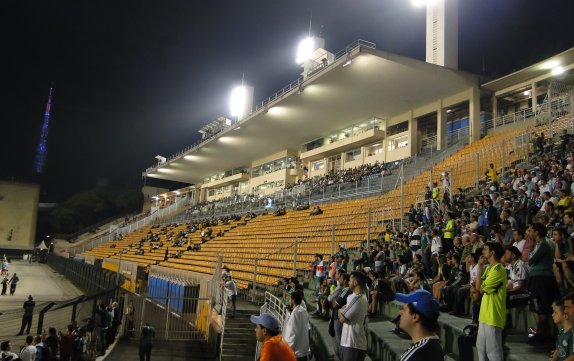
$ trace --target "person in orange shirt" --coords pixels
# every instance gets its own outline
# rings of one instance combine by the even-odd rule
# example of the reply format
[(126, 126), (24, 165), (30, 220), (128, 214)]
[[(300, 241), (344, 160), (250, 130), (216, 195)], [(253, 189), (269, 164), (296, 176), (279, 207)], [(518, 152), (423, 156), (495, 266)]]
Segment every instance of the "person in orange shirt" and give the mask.
[(270, 314), (263, 314), (259, 316), (253, 315), (249, 316), (251, 322), (256, 325), (255, 330), (256, 339), (263, 343), (258, 360), (261, 361), (295, 361), (297, 360), (294, 353), (286, 341), (282, 338), (280, 325), (278, 320)]

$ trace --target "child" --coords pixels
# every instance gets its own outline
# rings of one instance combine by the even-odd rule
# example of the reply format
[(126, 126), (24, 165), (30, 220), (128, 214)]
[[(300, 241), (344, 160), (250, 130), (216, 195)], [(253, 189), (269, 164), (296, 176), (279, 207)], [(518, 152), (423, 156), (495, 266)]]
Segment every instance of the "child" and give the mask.
[(553, 303), (553, 310), (552, 317), (554, 322), (560, 330), (557, 336), (556, 349), (551, 354), (551, 361), (570, 361), (574, 360), (573, 348), (574, 344), (572, 322), (564, 312), (564, 301), (558, 300)]

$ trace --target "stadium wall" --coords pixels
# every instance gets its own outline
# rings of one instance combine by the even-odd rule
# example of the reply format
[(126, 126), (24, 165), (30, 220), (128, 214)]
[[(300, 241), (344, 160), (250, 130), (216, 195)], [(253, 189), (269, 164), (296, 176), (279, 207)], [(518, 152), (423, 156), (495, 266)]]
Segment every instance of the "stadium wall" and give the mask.
[(7, 249), (11, 249), (30, 250), (34, 249), (38, 206), (40, 189), (39, 185), (18, 183), (0, 182), (0, 248)]

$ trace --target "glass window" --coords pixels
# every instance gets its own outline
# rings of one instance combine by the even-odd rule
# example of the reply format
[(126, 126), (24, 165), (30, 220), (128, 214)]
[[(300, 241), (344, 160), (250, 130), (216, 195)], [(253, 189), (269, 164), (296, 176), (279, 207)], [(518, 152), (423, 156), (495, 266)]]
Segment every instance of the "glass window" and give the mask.
[(404, 135), (402, 136), (388, 140), (388, 151), (391, 151), (397, 148), (407, 147), (408, 145), (408, 135)]
[(407, 147), (408, 145), (408, 135), (406, 135), (399, 138), (398, 139), (398, 148)]
[(407, 131), (408, 131), (408, 121), (404, 121), (404, 122), (399, 123), (388, 127), (387, 132), (387, 136), (390, 136)]
[(320, 171), (324, 169), (325, 165), (323, 160), (319, 160), (321, 161), (317, 161), (313, 162), (312, 166), (312, 170), (315, 171)]
[(375, 143), (365, 148), (366, 154), (364, 155), (368, 156), (372, 156), (380, 154), (384, 153), (383, 152), (383, 147), (382, 143)]
[(276, 170), (284, 169), (285, 167), (285, 158), (282, 158), (275, 161), (274, 160), (273, 167), (273, 171), (278, 171)]
[(361, 150), (362, 149), (358, 148), (347, 152), (345, 161), (348, 162), (357, 160), (361, 159)]
[(296, 166), (296, 158), (294, 157), (287, 157), (287, 168), (290, 169), (294, 169)]

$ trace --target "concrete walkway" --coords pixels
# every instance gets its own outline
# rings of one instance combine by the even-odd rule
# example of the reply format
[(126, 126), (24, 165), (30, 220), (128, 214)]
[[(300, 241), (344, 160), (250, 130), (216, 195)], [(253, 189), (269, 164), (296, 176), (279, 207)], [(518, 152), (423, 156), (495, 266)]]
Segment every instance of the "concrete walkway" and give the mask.
[(31, 333), (35, 333), (37, 328), (38, 313), (44, 306), (50, 302), (58, 302), (68, 300), (79, 296), (84, 293), (72, 284), (64, 277), (45, 264), (32, 263), (30, 264), (26, 261), (18, 260), (20, 261), (12, 261), (9, 265), (10, 278), (16, 272), (20, 280), (14, 296), (9, 296), (9, 289), (6, 296), (0, 296), (0, 333), (0, 340), (10, 339), (12, 341), (13, 349), (19, 349), (19, 346), (24, 344), (25, 336), (15, 336), (20, 329), (22, 313), (22, 306), (24, 301), (26, 301), (29, 295), (33, 295), (36, 305), (31, 329)]

